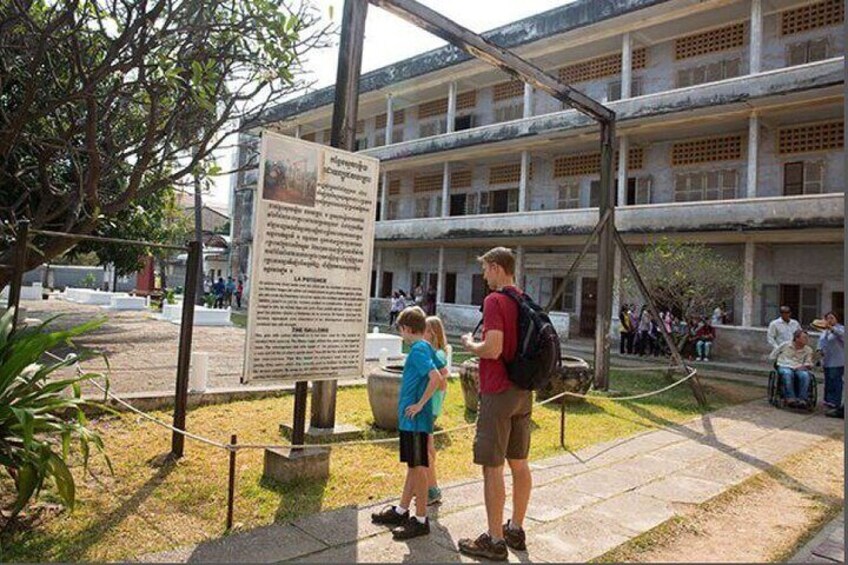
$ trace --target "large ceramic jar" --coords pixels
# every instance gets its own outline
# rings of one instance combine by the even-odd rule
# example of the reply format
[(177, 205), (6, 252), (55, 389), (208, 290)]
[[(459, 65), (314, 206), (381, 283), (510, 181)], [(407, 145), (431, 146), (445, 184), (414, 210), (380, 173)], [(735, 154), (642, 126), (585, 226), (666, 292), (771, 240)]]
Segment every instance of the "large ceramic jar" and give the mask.
[(369, 374), (367, 380), (367, 393), (376, 427), (390, 431), (395, 431), (398, 427), (398, 405), (403, 369), (403, 365), (380, 366)]
[(467, 360), (461, 364), (459, 374), (466, 410), (476, 413), (478, 409), (479, 397), (479, 358), (473, 358)]
[[(570, 392), (578, 394), (586, 394), (591, 386), (593, 379), (593, 371), (586, 361), (577, 357), (562, 355), (561, 360), (561, 367), (551, 380), (547, 387), (537, 392), (537, 399), (542, 400), (555, 396), (564, 392)], [(564, 400), (568, 402), (578, 402), (583, 400), (569, 396), (565, 396), (552, 402), (558, 403)]]

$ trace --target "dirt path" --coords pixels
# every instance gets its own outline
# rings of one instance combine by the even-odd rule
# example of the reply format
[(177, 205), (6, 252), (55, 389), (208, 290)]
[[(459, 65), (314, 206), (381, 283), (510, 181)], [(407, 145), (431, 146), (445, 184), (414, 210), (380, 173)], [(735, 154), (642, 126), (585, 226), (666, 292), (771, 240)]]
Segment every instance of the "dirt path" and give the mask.
[(605, 555), (597, 561), (614, 562), (769, 562), (785, 560), (843, 507), (844, 446), (841, 439), (825, 439), (811, 449), (782, 462), (771, 470), (757, 476), (711, 501), (692, 508), (687, 516), (663, 525)]

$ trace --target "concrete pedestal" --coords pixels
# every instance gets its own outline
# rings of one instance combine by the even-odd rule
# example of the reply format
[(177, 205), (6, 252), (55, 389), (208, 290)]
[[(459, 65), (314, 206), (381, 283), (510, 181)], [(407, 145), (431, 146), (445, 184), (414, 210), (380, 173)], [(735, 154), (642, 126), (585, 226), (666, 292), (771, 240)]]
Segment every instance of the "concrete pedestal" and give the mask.
[[(362, 434), (362, 429), (350, 424), (338, 424), (333, 428), (318, 428), (310, 425), (305, 432), (305, 443), (313, 445), (317, 444), (356, 440), (361, 438)], [(290, 441), (293, 434), (293, 427), (289, 424), (281, 424), (279, 429), (283, 437)]]
[(329, 475), (330, 449), (313, 449), (293, 451), (289, 449), (266, 449), (264, 457), (263, 477), (278, 482), (288, 482), (294, 479), (327, 479)]
[(122, 311), (126, 310), (139, 311), (145, 309), (145, 299), (141, 297), (131, 296), (125, 296), (113, 295), (111, 299), (109, 308)]

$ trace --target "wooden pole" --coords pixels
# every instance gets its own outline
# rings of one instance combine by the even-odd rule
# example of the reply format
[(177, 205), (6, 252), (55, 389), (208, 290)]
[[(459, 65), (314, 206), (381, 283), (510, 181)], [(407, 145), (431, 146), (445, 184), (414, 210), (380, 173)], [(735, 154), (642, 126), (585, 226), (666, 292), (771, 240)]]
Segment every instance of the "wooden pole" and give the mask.
[[(601, 153), (599, 221), (608, 215), (607, 221), (601, 229), (599, 236), (598, 255), (598, 292), (595, 330), (594, 359), (594, 387), (598, 390), (609, 390), (610, 342), (610, 330), (615, 257), (613, 235), (615, 228), (615, 190), (613, 182), (613, 161), (615, 130), (613, 122), (601, 122)], [(627, 156), (618, 156), (623, 159)]]
[[(235, 485), (236, 459), (236, 450), (232, 448), (229, 452), (229, 470), (228, 493), (228, 503), (226, 523), (226, 531), (232, 530), (233, 522), (234, 507)], [(231, 437), (230, 445), (233, 446), (237, 445), (237, 435), (233, 434)]]
[[(188, 389), (188, 377), (192, 344), (194, 314), (199, 266), (199, 258), (201, 251), (201, 242), (192, 241), (188, 244), (187, 271), (185, 285), (185, 295), (183, 303), (178, 358), (173, 426), (179, 430), (185, 430)], [(175, 430), (172, 435), (172, 442), (171, 455), (176, 458), (181, 458), (184, 453), (184, 436)]]
[[(355, 143), (360, 77), (365, 25), (368, 5), (368, 0), (345, 0), (340, 41), (330, 146), (352, 152), (355, 148)], [(336, 420), (335, 415), (337, 388), (337, 380), (313, 381), (311, 418), (310, 423), (314, 428), (334, 429)]]

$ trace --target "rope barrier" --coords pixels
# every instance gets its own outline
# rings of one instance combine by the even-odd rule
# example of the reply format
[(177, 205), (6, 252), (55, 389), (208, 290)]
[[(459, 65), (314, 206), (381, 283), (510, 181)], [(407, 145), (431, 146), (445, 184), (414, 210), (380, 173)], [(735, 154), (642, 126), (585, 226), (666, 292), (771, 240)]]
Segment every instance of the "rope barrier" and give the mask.
[[(280, 444), (240, 444), (236, 445), (219, 442), (180, 429), (160, 420), (130, 404), (92, 379), (90, 383), (110, 398), (130, 411), (155, 424), (193, 440), (228, 451), (236, 451), (250, 449), (313, 449), (317, 450), (329, 448), (385, 444), (397, 442), (400, 438), (396, 437), (367, 440), (355, 440), (324, 444), (317, 444), (295, 445), (290, 443)], [(642, 399), (661, 394), (686, 382), (697, 374), (697, 369), (683, 365), (683, 368), (690, 372), (685, 377), (659, 390), (623, 397), (611, 397), (574, 393), (569, 391), (563, 392), (533, 404), (534, 407), (540, 407), (565, 397), (579, 398), (598, 401), (621, 402)], [(445, 435), (476, 427), (476, 422), (433, 432), (433, 436)], [(643, 371), (654, 370), (680, 370), (679, 366), (658, 365), (647, 367), (631, 367), (625, 369), (638, 369)], [(50, 352), (46, 354), (63, 363), (67, 360), (57, 356)], [(75, 363), (78, 373), (84, 372), (78, 358)]]

